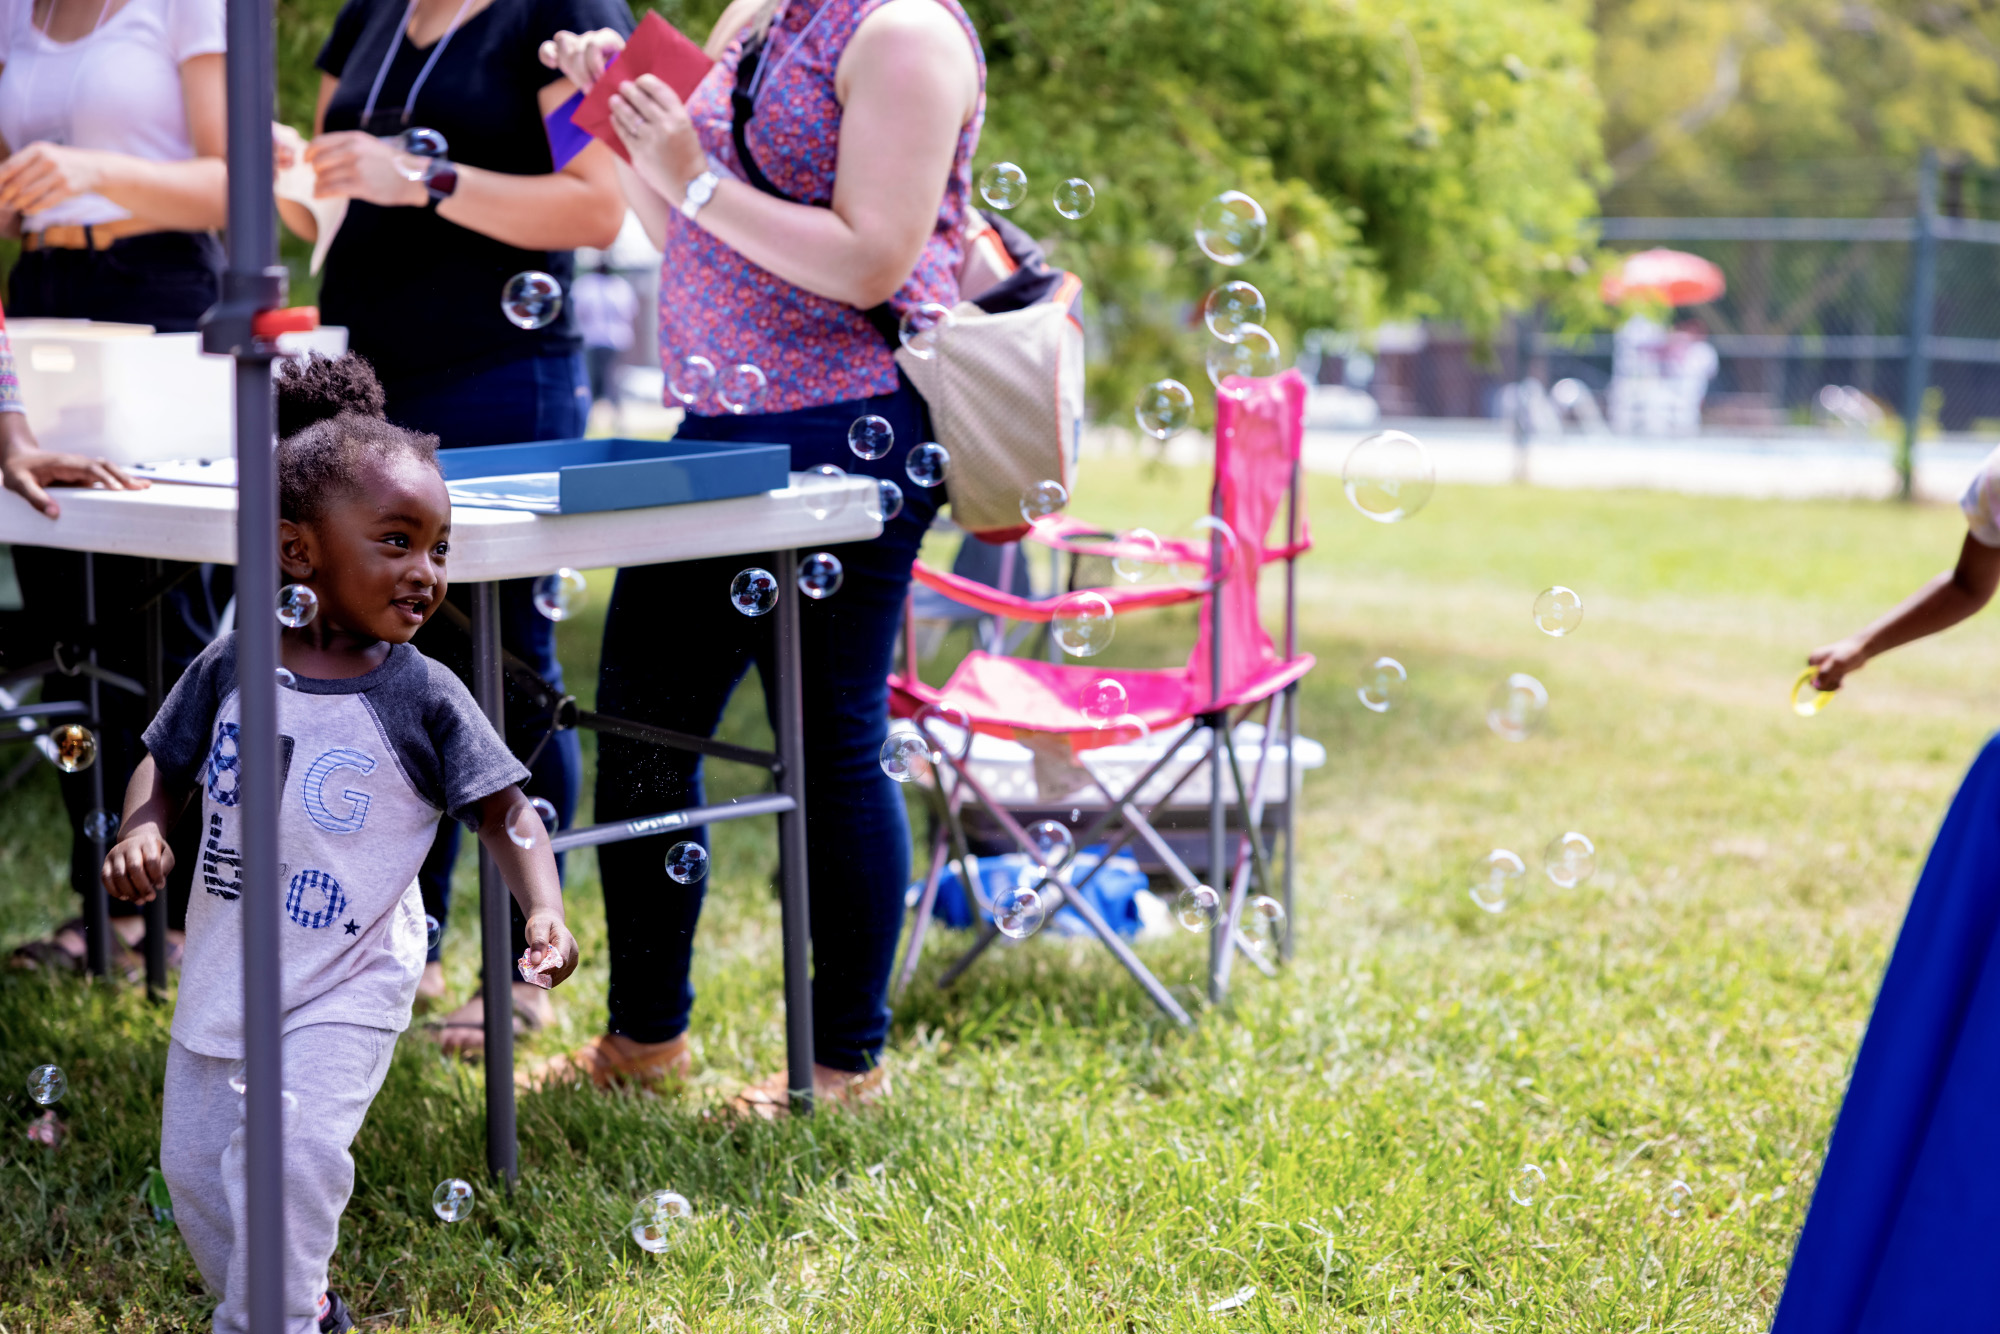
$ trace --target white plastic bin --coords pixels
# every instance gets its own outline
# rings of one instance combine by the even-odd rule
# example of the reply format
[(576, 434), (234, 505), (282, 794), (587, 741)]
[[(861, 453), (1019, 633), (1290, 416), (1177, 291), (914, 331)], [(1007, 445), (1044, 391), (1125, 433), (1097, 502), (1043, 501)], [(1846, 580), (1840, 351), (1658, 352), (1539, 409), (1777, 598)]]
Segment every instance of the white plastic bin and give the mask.
[[(202, 353), (199, 333), (159, 334), (146, 325), (70, 320), (22, 318), (7, 322), (30, 426), (44, 448), (98, 455), (122, 464), (184, 458), (225, 457), (233, 453), (233, 359)], [(346, 350), (346, 329), (327, 327), (304, 334), (283, 334), (278, 346), (289, 354), (311, 350), (336, 355)]]

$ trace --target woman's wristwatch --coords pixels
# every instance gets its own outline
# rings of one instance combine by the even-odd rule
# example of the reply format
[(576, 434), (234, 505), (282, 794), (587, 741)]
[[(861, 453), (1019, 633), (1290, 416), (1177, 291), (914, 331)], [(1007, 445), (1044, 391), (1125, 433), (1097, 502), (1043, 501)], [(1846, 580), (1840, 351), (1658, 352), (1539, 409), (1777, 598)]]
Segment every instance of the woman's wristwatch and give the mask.
[(447, 158), (435, 157), (426, 160), (423, 179), (428, 195), (427, 208), (434, 213), (439, 204), (454, 194), (458, 181), (457, 172)]
[(683, 199), (678, 206), (684, 217), (692, 221), (701, 209), (710, 201), (719, 183), (719, 175), (711, 169), (702, 172), (689, 182)]

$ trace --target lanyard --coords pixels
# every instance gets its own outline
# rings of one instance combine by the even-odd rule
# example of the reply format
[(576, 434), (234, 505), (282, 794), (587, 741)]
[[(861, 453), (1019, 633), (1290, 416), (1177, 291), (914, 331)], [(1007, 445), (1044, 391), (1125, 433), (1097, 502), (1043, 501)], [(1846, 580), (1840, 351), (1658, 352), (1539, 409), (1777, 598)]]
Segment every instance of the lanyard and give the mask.
[[(407, 128), (419, 92), (463, 20), (473, 0), (461, 0), (460, 6), (446, 31), (434, 47), (412, 84), (402, 110), (402, 122)], [(361, 115), (360, 123), (365, 128), (372, 124), (372, 118), (380, 91), (417, 10), (418, 0), (410, 0), (403, 19), (375, 77)]]
[[(831, 6), (831, 0), (823, 0), (811, 18), (776, 61), (761, 61), (752, 81), (749, 92), (752, 99), (756, 97), (775, 69), (781, 68), (804, 43), (806, 38)], [(778, 12), (767, 32), (781, 27), (789, 7), (789, 3)], [(769, 49), (768, 34), (764, 42), (766, 55)]]

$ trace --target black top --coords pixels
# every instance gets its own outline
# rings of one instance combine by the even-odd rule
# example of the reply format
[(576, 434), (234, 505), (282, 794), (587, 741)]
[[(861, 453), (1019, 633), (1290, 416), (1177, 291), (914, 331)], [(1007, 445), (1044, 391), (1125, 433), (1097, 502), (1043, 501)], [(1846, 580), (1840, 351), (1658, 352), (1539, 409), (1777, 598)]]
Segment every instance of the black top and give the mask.
[[(327, 255), (320, 300), (324, 320), (350, 328), (350, 346), (368, 358), (386, 383), (443, 371), (481, 369), (519, 356), (578, 350), (582, 345), (570, 303), (548, 327), (529, 331), (514, 326), (501, 313), (501, 293), (510, 276), (530, 269), (551, 273), (568, 292), (573, 272), (573, 253), (521, 250), (446, 220), (427, 207), (381, 207), (355, 199)], [(408, 123), (443, 133), (453, 162), (511, 174), (548, 175), (553, 167), (537, 94), (561, 75), (540, 65), (538, 46), (559, 30), (579, 32), (608, 27), (629, 34), (634, 25), (625, 0), (495, 0), (459, 27), (420, 90)], [(365, 129), (383, 135), (401, 131), (404, 101), (431, 50), (402, 40), (380, 91), (370, 126), (359, 124), (369, 90), (407, 14), (407, 0), (346, 0), (316, 64), (340, 82), (325, 113), (325, 131)]]

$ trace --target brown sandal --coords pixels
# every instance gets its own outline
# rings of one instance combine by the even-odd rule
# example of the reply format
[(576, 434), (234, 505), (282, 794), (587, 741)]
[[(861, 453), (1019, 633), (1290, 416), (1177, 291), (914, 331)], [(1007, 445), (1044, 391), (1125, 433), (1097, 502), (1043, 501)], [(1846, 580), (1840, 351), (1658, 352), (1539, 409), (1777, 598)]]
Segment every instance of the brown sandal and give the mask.
[[(886, 1065), (879, 1064), (867, 1072), (839, 1071), (816, 1063), (813, 1072), (815, 1109), (829, 1112), (858, 1110), (876, 1105), (891, 1093), (891, 1084)], [(724, 1115), (730, 1119), (774, 1121), (790, 1115), (791, 1105), (788, 1071), (778, 1071), (741, 1091), (725, 1106)]]
[(691, 1068), (692, 1056), (686, 1032), (661, 1043), (640, 1043), (619, 1034), (599, 1034), (574, 1051), (550, 1059), (533, 1070), (516, 1073), (517, 1084), (523, 1088), (538, 1090), (587, 1079), (599, 1091), (623, 1084), (654, 1092), (667, 1083), (685, 1081)]
[[(486, 1034), (482, 1010), (480, 1019), (471, 1021), (445, 1019), (425, 1024), (422, 1031), (447, 1054), (469, 1061), (483, 1059)], [(543, 1028), (547, 1022), (541, 1015), (529, 1008), (517, 996), (512, 996), (512, 1034), (518, 1039)], [(472, 1000), (480, 1000), (477, 992)]]

